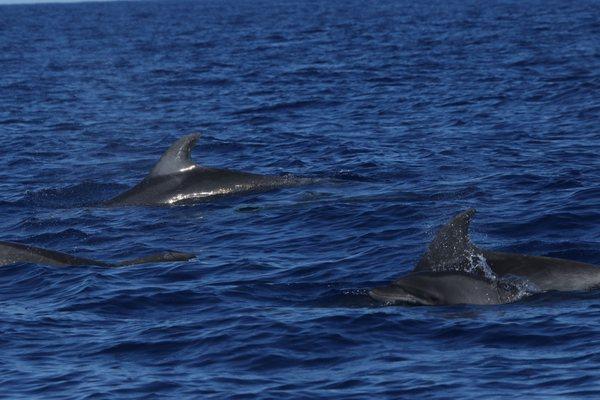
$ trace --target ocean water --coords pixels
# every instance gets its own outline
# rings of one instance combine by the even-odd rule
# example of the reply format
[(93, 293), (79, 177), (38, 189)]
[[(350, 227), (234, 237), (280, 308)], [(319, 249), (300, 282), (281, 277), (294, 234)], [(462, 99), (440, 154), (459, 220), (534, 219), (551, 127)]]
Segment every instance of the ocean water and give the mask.
[[(537, 295), (507, 306), (383, 307), (370, 300), (366, 291), (411, 270), (441, 224), (469, 206), (479, 210), (471, 229), (474, 242), (485, 248), (572, 259), (600, 265), (600, 4), (596, 1), (459, 1), (422, 3), (409, 1), (212, 1), (206, 0), (0, 6), (0, 240), (17, 241), (110, 262), (168, 249), (197, 253), (195, 261), (106, 269), (92, 267), (60, 268), (23, 264), (0, 268), (0, 399), (196, 399), (535, 398), (597, 398), (600, 394), (600, 292)], [(323, 179), (320, 184), (215, 200), (185, 206), (104, 208), (96, 205), (141, 181), (172, 141), (193, 131), (203, 134), (193, 156), (201, 164), (269, 174), (292, 174)]]

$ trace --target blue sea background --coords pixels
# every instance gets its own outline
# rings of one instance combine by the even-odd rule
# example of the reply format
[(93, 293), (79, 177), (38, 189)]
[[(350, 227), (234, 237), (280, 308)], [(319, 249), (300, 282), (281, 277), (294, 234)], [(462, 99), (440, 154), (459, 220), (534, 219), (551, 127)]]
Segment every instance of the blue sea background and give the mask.
[[(530, 398), (596, 398), (600, 396), (600, 292), (548, 293), (501, 306), (383, 307), (370, 300), (366, 291), (411, 270), (441, 224), (469, 206), (479, 210), (472, 228), (473, 241), (485, 248), (572, 259), (600, 265), (600, 3), (596, 1), (329, 1), (209, 0), (0, 6), (0, 239), (21, 242), (105, 261), (115, 261), (169, 249), (195, 253), (196, 260), (113, 269), (90, 267), (57, 268), (24, 264), (0, 267), (0, 399), (201, 399)], [(200, 164), (268, 174), (293, 174), (323, 179), (320, 184), (208, 201), (188, 206), (103, 208), (95, 205), (140, 182), (174, 139), (194, 131), (203, 133), (193, 156)]]

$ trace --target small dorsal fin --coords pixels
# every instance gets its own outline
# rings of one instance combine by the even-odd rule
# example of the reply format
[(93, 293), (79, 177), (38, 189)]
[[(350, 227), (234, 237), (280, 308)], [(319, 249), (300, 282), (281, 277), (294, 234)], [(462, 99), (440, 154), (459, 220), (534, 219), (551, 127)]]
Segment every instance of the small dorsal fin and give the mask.
[(197, 141), (200, 135), (195, 133), (182, 137), (172, 144), (169, 149), (165, 152), (149, 174), (150, 177), (154, 177), (167, 175), (185, 171), (196, 167), (197, 165), (192, 162), (191, 157), (191, 152)]
[(477, 212), (472, 208), (457, 215), (447, 224), (440, 228), (435, 238), (428, 247), (427, 251), (421, 258), (414, 271), (419, 271), (442, 270), (446, 267), (451, 267), (459, 264), (476, 251), (476, 247), (471, 242), (469, 236), (469, 228), (472, 218)]

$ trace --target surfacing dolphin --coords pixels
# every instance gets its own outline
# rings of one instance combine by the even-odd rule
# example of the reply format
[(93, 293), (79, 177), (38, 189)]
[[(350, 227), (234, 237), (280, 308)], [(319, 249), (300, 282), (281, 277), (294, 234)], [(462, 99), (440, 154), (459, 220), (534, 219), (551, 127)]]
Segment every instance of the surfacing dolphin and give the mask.
[(573, 291), (588, 290), (600, 287), (600, 268), (590, 264), (555, 258), (482, 250), (472, 243), (468, 234), (471, 221), (476, 211), (471, 209), (457, 215), (452, 221), (440, 229), (435, 238), (412, 272), (398, 279), (388, 286), (371, 290), (370, 294), (372, 298), (390, 304), (400, 303), (408, 304), (498, 304), (515, 301), (529, 294), (548, 291)]
[(19, 263), (26, 263), (55, 266), (61, 267), (68, 266), (85, 266), (118, 267), (149, 263), (181, 261), (187, 261), (195, 257), (193, 254), (172, 251), (168, 251), (134, 259), (122, 261), (117, 263), (111, 263), (69, 255), (69, 254), (18, 243), (10, 242), (0, 241), (0, 266), (9, 265)]
[(312, 180), (287, 176), (270, 176), (225, 169), (211, 168), (198, 165), (191, 160), (191, 152), (199, 137), (199, 134), (190, 134), (181, 138), (171, 145), (151, 171), (149, 175), (138, 184), (129, 190), (108, 201), (104, 204), (109, 206), (122, 205), (170, 205), (182, 202), (193, 202), (209, 197), (247, 192), (264, 191), (287, 186), (292, 186), (309, 182)]
[(449, 223), (441, 228), (428, 250), (416, 266), (415, 271), (433, 271), (469, 268), (476, 258), (486, 263), (494, 274), (499, 277), (514, 276), (522, 277), (543, 291), (573, 291), (588, 290), (600, 287), (600, 267), (585, 263), (556, 258), (493, 251), (481, 249), (472, 243), (469, 237), (469, 229), (471, 221), (476, 212), (473, 208), (459, 214)]
[(389, 285), (372, 289), (368, 294), (374, 299), (388, 305), (398, 304), (413, 305), (446, 305), (465, 304), (488, 305), (508, 303), (518, 298), (518, 294), (510, 287), (496, 284), (494, 281), (465, 273), (447, 271), (443, 272), (413, 272), (399, 278)]

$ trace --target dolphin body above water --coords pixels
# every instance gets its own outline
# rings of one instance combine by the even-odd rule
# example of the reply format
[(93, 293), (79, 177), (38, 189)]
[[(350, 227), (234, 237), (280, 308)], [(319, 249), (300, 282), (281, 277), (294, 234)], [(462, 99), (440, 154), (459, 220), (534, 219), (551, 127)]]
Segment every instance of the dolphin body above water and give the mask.
[(19, 243), (0, 241), (0, 266), (10, 265), (18, 263), (26, 263), (46, 265), (62, 267), (67, 266), (89, 266), (112, 267), (118, 267), (148, 263), (183, 261), (187, 261), (195, 257), (193, 254), (169, 251), (135, 259), (122, 261), (117, 263), (109, 263), (96, 260), (78, 257), (64, 253), (40, 248)]
[(198, 133), (182, 137), (178, 140), (166, 151), (147, 177), (131, 189), (106, 202), (106, 206), (133, 205), (169, 205), (197, 201), (207, 197), (257, 191), (263, 191), (310, 182), (310, 179), (287, 176), (270, 176), (225, 169), (211, 168), (198, 165), (191, 160), (191, 152), (199, 137)]
[(471, 242), (468, 234), (470, 223), (476, 212), (473, 208), (457, 215), (452, 221), (440, 229), (435, 238), (412, 272), (394, 281), (391, 285), (371, 290), (370, 297), (388, 304), (417, 304), (421, 305), (466, 304), (499, 304), (515, 301), (522, 297), (513, 291), (502, 281), (514, 277), (520, 279), (536, 292), (557, 291), (575, 291), (588, 290), (600, 287), (600, 267), (585, 263), (555, 258), (492, 251), (480, 249)]
[(443, 270), (462, 268), (473, 263), (473, 255), (482, 257), (493, 273), (499, 277), (514, 276), (523, 277), (542, 291), (573, 291), (588, 290), (600, 287), (600, 267), (585, 263), (557, 258), (491, 251), (479, 248), (471, 242), (468, 234), (471, 221), (476, 211), (471, 209), (457, 215), (451, 222), (441, 228), (428, 250), (416, 266), (415, 272)]
[(399, 278), (389, 285), (372, 289), (369, 294), (373, 299), (389, 305), (396, 304), (425, 305), (446, 305), (465, 304), (486, 305), (501, 304), (511, 302), (517, 295), (507, 288), (497, 285), (492, 281), (456, 271), (458, 272), (413, 272)]

